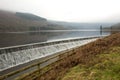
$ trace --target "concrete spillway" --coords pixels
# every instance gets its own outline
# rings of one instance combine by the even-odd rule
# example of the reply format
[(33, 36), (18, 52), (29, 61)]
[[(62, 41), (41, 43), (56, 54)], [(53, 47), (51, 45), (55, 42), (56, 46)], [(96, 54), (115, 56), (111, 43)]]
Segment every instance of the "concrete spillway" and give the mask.
[(0, 48), (0, 71), (2, 71), (11, 67), (26, 63), (30, 61), (44, 57), (49, 55), (58, 53), (59, 52), (73, 48), (79, 46), (83, 45), (96, 40), (98, 38), (88, 38), (86, 39), (76, 39), (66, 40), (53, 42), (41, 43), (30, 44), (17, 46), (2, 48)]

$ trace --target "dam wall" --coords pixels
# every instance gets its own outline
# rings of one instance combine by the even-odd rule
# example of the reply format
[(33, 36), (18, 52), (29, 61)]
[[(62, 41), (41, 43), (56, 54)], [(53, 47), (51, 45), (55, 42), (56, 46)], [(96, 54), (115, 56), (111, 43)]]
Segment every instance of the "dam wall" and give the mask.
[(26, 74), (30, 73), (29, 74), (29, 76), (32, 71), (32, 73), (36, 71), (37, 71), (37, 74), (39, 74), (39, 69), (41, 69), (63, 58), (59, 57), (62, 55), (62, 56), (68, 54), (72, 54), (75, 50), (76, 49), (81, 46), (96, 40), (97, 39), (101, 37), (89, 37), (87, 38), (80, 38), (65, 40), (49, 42), (41, 43), (36, 43), (23, 45), (15, 46), (10, 47), (0, 48), (0, 80), (8, 80), (19, 79), (16, 77), (19, 77), (25, 73)]

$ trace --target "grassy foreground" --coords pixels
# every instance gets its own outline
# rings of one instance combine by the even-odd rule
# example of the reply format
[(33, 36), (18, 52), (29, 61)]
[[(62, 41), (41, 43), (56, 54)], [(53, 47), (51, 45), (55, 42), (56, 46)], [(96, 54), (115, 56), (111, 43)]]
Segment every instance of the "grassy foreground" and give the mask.
[(85, 45), (75, 50), (74, 54), (70, 56), (65, 57), (64, 59), (56, 63), (51, 70), (41, 76), (36, 79), (39, 80), (120, 80), (120, 47), (120, 33), (115, 33), (117, 34), (113, 34), (107, 37), (106, 37)]
[(80, 64), (70, 69), (68, 73), (67, 71), (67, 73), (62, 80), (120, 80), (120, 46), (116, 46), (118, 47), (113, 47), (102, 53), (98, 55), (97, 55), (92, 59), (90, 59), (92, 60), (87, 63), (89, 64), (83, 65), (85, 64)]

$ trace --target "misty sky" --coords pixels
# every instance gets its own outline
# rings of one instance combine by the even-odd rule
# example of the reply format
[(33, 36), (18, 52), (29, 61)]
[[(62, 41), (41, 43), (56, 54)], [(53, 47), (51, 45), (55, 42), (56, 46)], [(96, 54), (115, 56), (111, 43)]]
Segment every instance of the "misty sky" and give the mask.
[(78, 22), (104, 22), (102, 21), (109, 22), (119, 22), (120, 20), (120, 0), (0, 0), (0, 9), (5, 10), (17, 11), (22, 12), (27, 12), (32, 13), (51, 20), (68, 21), (73, 22), (71, 21)]

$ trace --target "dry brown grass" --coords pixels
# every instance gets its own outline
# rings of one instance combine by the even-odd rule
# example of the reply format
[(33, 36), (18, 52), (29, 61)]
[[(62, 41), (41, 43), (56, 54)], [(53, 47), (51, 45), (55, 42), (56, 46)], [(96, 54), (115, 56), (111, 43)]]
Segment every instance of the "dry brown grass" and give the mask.
[(88, 63), (92, 58), (93, 57), (98, 54), (99, 54), (103, 52), (107, 49), (111, 47), (118, 46), (120, 43), (120, 33), (115, 33), (117, 34), (113, 34), (109, 36), (102, 39), (100, 39), (96, 41), (83, 46), (76, 50), (75, 54), (71, 56), (67, 57), (66, 57), (62, 60), (57, 63), (55, 67), (54, 65), (54, 68), (41, 76), (38, 78), (36, 79), (39, 80), (60, 80), (69, 69), (74, 66), (81, 63), (85, 64), (89, 64)]

